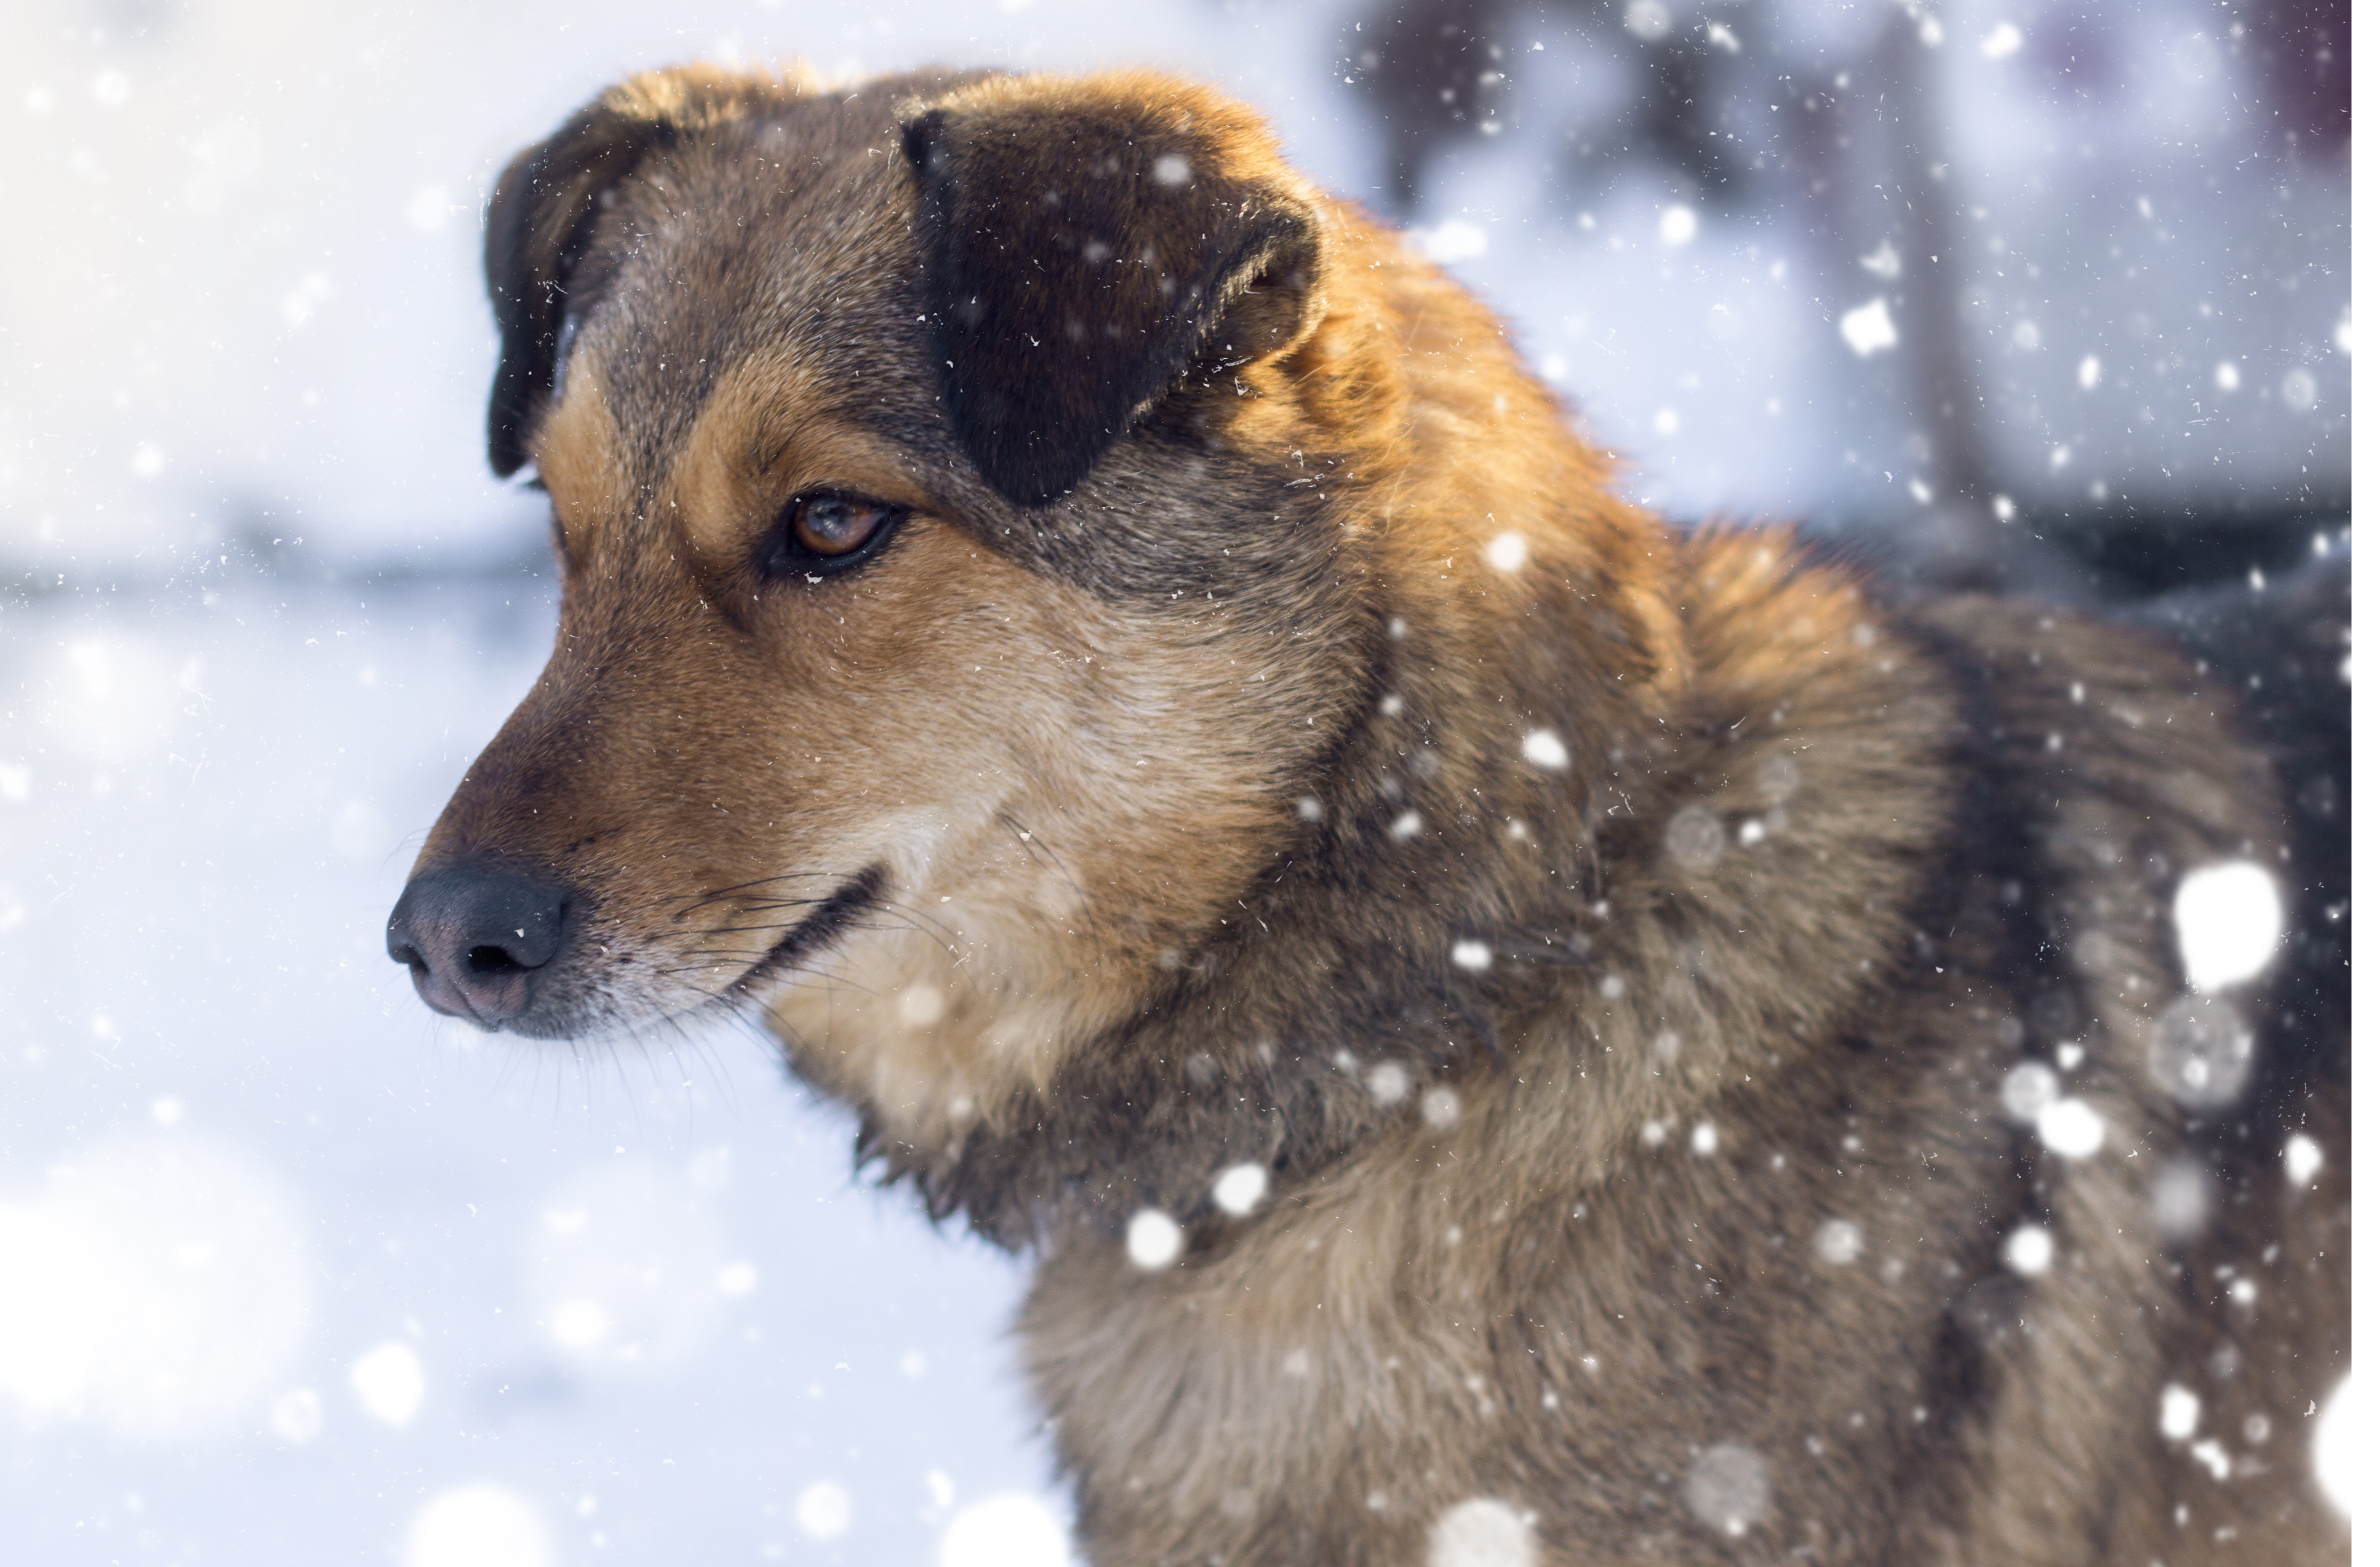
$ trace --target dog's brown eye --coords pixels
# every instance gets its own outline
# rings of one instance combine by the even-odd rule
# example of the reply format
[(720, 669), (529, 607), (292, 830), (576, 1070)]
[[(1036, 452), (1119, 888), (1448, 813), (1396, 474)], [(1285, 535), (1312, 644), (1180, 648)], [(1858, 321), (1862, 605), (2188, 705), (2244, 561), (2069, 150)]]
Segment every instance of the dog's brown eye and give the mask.
[(788, 525), (791, 541), (800, 551), (829, 559), (849, 555), (868, 545), (892, 517), (892, 508), (873, 502), (830, 494), (800, 497), (792, 505)]

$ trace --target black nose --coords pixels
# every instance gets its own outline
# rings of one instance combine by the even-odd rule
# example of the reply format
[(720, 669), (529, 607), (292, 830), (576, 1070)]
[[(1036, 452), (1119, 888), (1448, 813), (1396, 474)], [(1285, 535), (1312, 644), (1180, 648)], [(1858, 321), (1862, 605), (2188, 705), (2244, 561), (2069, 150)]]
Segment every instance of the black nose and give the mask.
[(416, 875), (393, 910), (387, 931), (390, 957), (408, 966), (420, 997), (437, 1012), (468, 1019), (491, 1031), (528, 1010), (538, 975), (562, 949), (565, 901), (560, 890), (510, 872), (467, 861)]

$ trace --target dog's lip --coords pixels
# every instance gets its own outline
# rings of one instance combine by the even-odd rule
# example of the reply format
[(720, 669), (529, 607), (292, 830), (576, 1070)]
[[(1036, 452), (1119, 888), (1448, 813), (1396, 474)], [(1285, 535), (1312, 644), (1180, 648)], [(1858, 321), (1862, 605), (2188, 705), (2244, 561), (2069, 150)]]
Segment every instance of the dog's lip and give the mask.
[(856, 917), (877, 903), (886, 877), (883, 866), (871, 866), (850, 879), (771, 947), (763, 955), (726, 988), (723, 993), (745, 992), (794, 965), (802, 956), (826, 944)]

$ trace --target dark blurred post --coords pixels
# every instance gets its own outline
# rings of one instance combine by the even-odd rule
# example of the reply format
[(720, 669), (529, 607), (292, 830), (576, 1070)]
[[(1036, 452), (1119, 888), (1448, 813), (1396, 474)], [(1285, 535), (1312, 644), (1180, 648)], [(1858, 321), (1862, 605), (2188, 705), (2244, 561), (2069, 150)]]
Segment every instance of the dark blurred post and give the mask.
[(2289, 152), (2308, 158), (2347, 153), (2351, 140), (2350, 0), (2259, 0), (2251, 7), (2252, 51), (2264, 80), (2265, 99), (2276, 109), (2279, 130)]
[(1504, 47), (1496, 35), (1503, 19), (1501, 5), (1475, 0), (1415, 0), (1378, 6), (1354, 25), (1346, 42), (1345, 68), (1366, 88), (1384, 121), (1389, 143), (1389, 203), (1395, 212), (1410, 213), (1418, 198), (1422, 175), (1439, 143), (1491, 116), (1504, 83)]
[(1924, 507), (1913, 543), (1925, 553), (1930, 573), (1982, 585), (2003, 551), (2002, 527), (1990, 509), (1994, 492), (1980, 429), (1983, 402), (1962, 327), (1959, 202), (1934, 104), (1932, 55), (1914, 13), (1894, 10), (1877, 46), (1876, 66), (1888, 145), (1888, 166), (1904, 211), (1903, 308), (1900, 330), (1907, 355), (1909, 401), (1925, 444), (1925, 471), (1933, 500)]

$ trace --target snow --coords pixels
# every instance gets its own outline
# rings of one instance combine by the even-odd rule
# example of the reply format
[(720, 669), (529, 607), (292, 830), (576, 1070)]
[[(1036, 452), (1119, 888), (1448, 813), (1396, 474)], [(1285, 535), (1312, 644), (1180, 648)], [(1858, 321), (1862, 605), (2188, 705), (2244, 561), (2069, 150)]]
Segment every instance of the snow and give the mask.
[(128, 1132), (107, 1136), (55, 1167), (29, 1200), (0, 1203), (0, 1391), (37, 1420), (59, 1416), (89, 1421), (120, 1441), (158, 1447), (207, 1439), (240, 1427), (296, 1365), (312, 1305), (314, 1272), (300, 1209), (279, 1177), (239, 1148), (202, 1132)]
[(1536, 1532), (1530, 1515), (1500, 1498), (1479, 1497), (1463, 1500), (1440, 1513), (1430, 1527), (1427, 1567), (1534, 1567), (1539, 1558)]
[(426, 1391), (426, 1377), (419, 1356), (408, 1343), (392, 1340), (367, 1352), (350, 1367), (348, 1380), (363, 1411), (376, 1420), (395, 1427), (408, 1425), (419, 1412)]
[(1499, 533), (1492, 538), (1486, 551), (1488, 561), (1497, 570), (1507, 573), (1515, 573), (1524, 565), (1529, 556), (1529, 544), (1525, 537), (1515, 531), (1507, 530)]
[(1822, 1222), (1816, 1233), (1814, 1249), (1821, 1261), (1835, 1267), (1848, 1266), (1861, 1256), (1864, 1248), (1864, 1239), (1860, 1224), (1848, 1219), (1835, 1218)]
[(1740, 1537), (1765, 1520), (1768, 1512), (1771, 1484), (1767, 1461), (1750, 1448), (1737, 1442), (1721, 1442), (1696, 1453), (1684, 1481), (1688, 1506), (1697, 1521), (1729, 1537)]
[(2184, 1155), (2162, 1163), (2155, 1176), (2151, 1193), (2153, 1212), (2161, 1235), (2170, 1243), (2187, 1243), (2202, 1233), (2214, 1207), (2214, 1178), (2202, 1163)]
[(945, 1000), (941, 987), (931, 981), (921, 980), (905, 988), (896, 1002), (896, 1011), (901, 1022), (913, 1028), (928, 1028), (941, 1019), (945, 1009)]
[(267, 1416), (267, 1427), (275, 1438), (291, 1445), (301, 1445), (316, 1439), (322, 1434), (324, 1424), (324, 1414), (320, 1395), (310, 1388), (291, 1390), (273, 1402)]
[(2343, 1377), (2321, 1404), (2312, 1443), (2312, 1465), (2319, 1489), (2330, 1505), (2351, 1523), (2353, 1497), (2357, 1489), (2370, 1482), (2374, 1454), (2367, 1413), (2357, 1401), (2350, 1372)]
[(1048, 1505), (1031, 1495), (1000, 1495), (974, 1504), (957, 1513), (941, 1537), (936, 1560), (937, 1567), (1068, 1567), (1069, 1549), (1065, 1528)]
[(730, 1260), (726, 1237), (707, 1199), (695, 1189), (698, 1160), (674, 1170), (652, 1159), (629, 1156), (574, 1177), (545, 1197), (542, 1224), (532, 1231), (520, 1262), (523, 1307), (546, 1326), (557, 1350), (591, 1374), (637, 1374), (685, 1359), (698, 1352), (724, 1316), (725, 1294), (719, 1285)]
[(2028, 1060), (2013, 1067), (2003, 1079), (2001, 1099), (2004, 1109), (2012, 1119), (2024, 1124), (2033, 1124), (2059, 1096), (2060, 1087), (2057, 1074), (2047, 1063)]
[(1707, 870), (1717, 864), (1726, 851), (1726, 828), (1718, 815), (1706, 808), (1698, 805), (1682, 808), (1672, 815), (1664, 830), (1664, 844), (1670, 856), (1693, 871)]
[(2048, 1231), (2040, 1225), (2030, 1223), (2017, 1226), (2008, 1235), (2002, 1250), (2002, 1259), (2011, 1270), (2024, 1277), (2037, 1277), (2046, 1272), (2054, 1260), (2055, 1244)]
[(1409, 241), (1428, 260), (1441, 266), (1478, 259), (1488, 251), (1488, 233), (1477, 225), (1461, 218), (1451, 218), (1432, 227), (1413, 231)]
[(1377, 1102), (1384, 1106), (1391, 1106), (1402, 1103), (1410, 1094), (1412, 1087), (1411, 1075), (1402, 1064), (1395, 1062), (1382, 1062), (1375, 1064), (1365, 1072), (1364, 1079), (1366, 1089)]
[(423, 1506), (414, 1522), (406, 1545), (403, 1567), (548, 1567), (554, 1560), (549, 1531), (534, 1506), (516, 1493), (498, 1486), (479, 1483), (441, 1491)]
[(1245, 1217), (1253, 1212), (1265, 1197), (1269, 1184), (1269, 1174), (1264, 1166), (1251, 1162), (1245, 1162), (1227, 1167), (1217, 1178), (1212, 1188), (1212, 1196), (1219, 1209), (1232, 1217)]
[(2192, 988), (2204, 995), (2252, 979), (2265, 969), (2279, 949), (2284, 932), (2284, 915), (2279, 888), (2270, 871), (2252, 861), (2240, 860), (2195, 869), (2183, 876), (2174, 894), (2173, 917), (2185, 971)]
[(1171, 1266), (1181, 1255), (1184, 1240), (1179, 1223), (1168, 1215), (1154, 1209), (1145, 1209), (1136, 1213), (1128, 1223), (1126, 1233), (1126, 1252), (1132, 1262), (1142, 1269), (1153, 1271)]
[(1424, 1122), (1433, 1129), (1443, 1131), (1452, 1128), (1460, 1119), (1462, 1107), (1460, 1098), (1452, 1088), (1438, 1085), (1427, 1090), (1421, 1098), (1420, 1110)]
[(2187, 1111), (2212, 1111), (2229, 1105), (2245, 1087), (2250, 1077), (2254, 1039), (2237, 1012), (2222, 998), (2194, 995), (2179, 998), (2163, 1009), (2150, 1028), (2147, 1066), (2151, 1079)]
[(1524, 759), (1533, 765), (1549, 771), (1558, 771), (1568, 767), (1570, 758), (1568, 748), (1560, 736), (1547, 728), (1531, 731), (1524, 736), (1522, 748)]
[(1657, 0), (1629, 0), (1624, 14), (1624, 25), (1633, 35), (1645, 42), (1655, 42), (1666, 36), (1671, 28), (1671, 17), (1668, 7)]
[(2169, 1384), (2161, 1391), (2158, 1408), (2158, 1427), (2160, 1434), (2168, 1440), (2178, 1442), (2189, 1439), (2197, 1430), (2202, 1410), (2201, 1400), (2194, 1392), (2178, 1384)]
[(2088, 1159), (2097, 1153), (2106, 1142), (2107, 1127), (2103, 1116), (2082, 1100), (2063, 1098), (2045, 1108), (2038, 1118), (2037, 1130), (2046, 1148), (2066, 1159), (2076, 1160)]
[(1492, 959), (1491, 951), (1485, 941), (1470, 939), (1454, 941), (1451, 949), (1451, 960), (1459, 968), (1473, 972), (1485, 972), (1491, 965)]
[(1891, 318), (1888, 300), (1878, 295), (1863, 305), (1844, 312), (1839, 324), (1840, 334), (1853, 354), (1863, 358), (1895, 346), (1900, 339)]
[(2325, 1157), (2321, 1147), (2312, 1138), (2302, 1134), (2293, 1134), (2285, 1144), (2283, 1158), (2285, 1172), (2291, 1184), (2302, 1187), (2308, 1185), (2324, 1166)]
[(831, 1539), (845, 1534), (851, 1525), (853, 1511), (850, 1495), (844, 1486), (832, 1480), (820, 1480), (805, 1487), (795, 1500), (795, 1521), (804, 1533), (815, 1539)]

